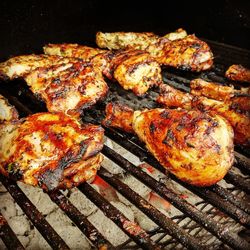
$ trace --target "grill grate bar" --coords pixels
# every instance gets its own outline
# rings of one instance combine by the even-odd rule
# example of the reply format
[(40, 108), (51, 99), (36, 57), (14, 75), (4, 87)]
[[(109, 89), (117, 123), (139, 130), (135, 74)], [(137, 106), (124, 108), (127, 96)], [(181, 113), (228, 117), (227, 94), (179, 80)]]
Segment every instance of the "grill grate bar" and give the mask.
[(101, 248), (108, 249), (113, 249), (114, 247), (111, 243), (102, 236), (98, 231), (74, 205), (67, 199), (61, 191), (54, 191), (50, 193), (49, 192), (49, 196), (53, 202), (55, 202), (66, 214), (76, 225), (86, 236), (92, 243), (95, 246), (99, 249), (103, 249)]
[[(138, 141), (132, 141), (128, 140), (124, 140), (123, 136), (116, 132), (115, 130), (107, 128), (105, 131), (106, 135), (117, 142), (117, 143), (121, 145), (131, 152), (138, 156), (142, 160), (140, 161), (145, 161), (155, 167), (163, 173), (167, 172), (165, 170), (158, 162), (153, 156), (149, 156), (149, 153), (144, 149), (136, 144)], [(218, 206), (218, 203), (222, 203), (225, 210), (230, 216), (233, 215), (236, 220), (240, 222), (243, 219), (249, 221), (248, 217), (243, 211), (248, 210), (249, 212), (249, 205), (245, 203), (240, 199), (232, 195), (228, 195), (228, 200), (231, 204), (223, 202), (219, 197), (214, 197), (210, 199), (214, 204)], [(242, 185), (244, 190), (250, 187), (244, 182), (246, 182), (241, 176), (241, 178), (244, 183), (239, 185), (237, 181), (239, 177), (235, 175), (232, 171), (229, 171), (229, 175), (233, 178), (237, 178), (233, 184), (240, 188)], [(224, 198), (226, 193), (230, 193), (225, 189), (221, 187), (219, 189), (215, 189), (217, 194)], [(170, 177), (183, 186), (185, 184), (172, 175)], [(235, 214), (236, 209), (238, 208), (242, 209), (242, 212)], [(190, 190), (193, 186), (188, 185), (185, 187)], [(206, 193), (199, 189), (200, 192), (204, 193), (204, 197), (206, 197)], [(191, 192), (197, 192), (192, 189)], [(225, 179), (228, 176), (226, 175)]]
[(102, 166), (98, 173), (98, 175), (106, 181), (116, 189), (126, 198), (135, 205), (142, 211), (152, 220), (157, 224), (166, 230), (168, 234), (169, 234), (175, 238), (185, 246), (189, 249), (202, 249), (205, 247), (199, 243), (197, 240), (188, 234), (175, 223), (170, 219), (163, 214), (153, 206), (134, 191), (132, 190), (125, 184), (118, 179), (111, 173), (104, 168)]
[(224, 178), (226, 181), (234, 185), (238, 188), (242, 190), (248, 194), (250, 194), (250, 181), (240, 176), (235, 174), (231, 171), (230, 170)]
[(248, 243), (236, 235), (228, 231), (223, 227), (198, 210), (198, 209), (187, 202), (182, 198), (179, 197), (175, 192), (156, 180), (135, 166), (113, 150), (104, 145), (103, 151), (104, 155), (109, 158), (124, 169), (126, 170), (139, 180), (152, 189), (161, 196), (169, 201), (177, 208), (189, 216), (195, 221), (200, 224), (204, 227), (210, 232), (216, 236), (222, 241), (232, 247), (238, 249), (246, 249), (250, 247)]
[(234, 152), (236, 160), (235, 165), (240, 169), (244, 172), (242, 173), (250, 174), (250, 159), (245, 156), (242, 155), (237, 152)]
[(6, 220), (0, 212), (0, 236), (7, 248), (10, 249), (23, 250), (25, 249), (15, 234), (11, 228), (8, 224)]
[(86, 197), (90, 199), (95, 205), (101, 209), (106, 216), (110, 219), (118, 226), (131, 238), (140, 246), (144, 249), (150, 249), (148, 250), (156, 249), (160, 249), (160, 247), (155, 244), (150, 238), (150, 237), (139, 225), (129, 220), (116, 208), (104, 198), (92, 187), (87, 183), (83, 183), (78, 187), (80, 191), (84, 193)]
[(216, 184), (208, 188), (211, 190), (215, 193), (220, 196), (227, 201), (228, 201), (234, 205), (241, 209), (247, 213), (250, 214), (250, 204), (247, 202), (239, 198), (231, 193), (226, 189), (225, 189), (220, 186)]
[(23, 192), (17, 185), (16, 183), (1, 175), (0, 176), (0, 180), (5, 187), (14, 199), (34, 225), (50, 245), (53, 249), (70, 249), (63, 240), (51, 226), (46, 220), (43, 215), (39, 212), (33, 204), (27, 197)]

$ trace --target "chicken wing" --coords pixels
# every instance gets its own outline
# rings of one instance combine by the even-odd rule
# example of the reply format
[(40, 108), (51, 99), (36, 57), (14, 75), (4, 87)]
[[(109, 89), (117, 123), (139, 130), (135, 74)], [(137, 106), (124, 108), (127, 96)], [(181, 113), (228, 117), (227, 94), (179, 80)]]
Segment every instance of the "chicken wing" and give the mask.
[(76, 63), (72, 63), (57, 65), (49, 67), (40, 67), (25, 76), (24, 79), (30, 87), (32, 92), (46, 103), (47, 109), (51, 112), (64, 112), (71, 115), (79, 116), (82, 110), (94, 105), (96, 102), (105, 97), (108, 91), (108, 87), (101, 74), (94, 66), (89, 63), (82, 63), (78, 62)]
[(226, 72), (225, 75), (228, 79), (236, 81), (246, 82), (250, 82), (250, 70), (246, 68), (241, 65), (231, 65)]
[(70, 188), (94, 177), (99, 167), (103, 157), (100, 153), (103, 146), (103, 139), (104, 133), (103, 129), (99, 126), (89, 124), (81, 125), (77, 120), (62, 113), (38, 113), (17, 121), (9, 121), (0, 125), (0, 172), (7, 177), (35, 186), (39, 186), (46, 190), (52, 190), (56, 188)]
[(250, 146), (250, 132), (249, 128), (250, 126), (250, 122), (249, 111), (244, 110), (238, 110), (239, 106), (233, 102), (229, 101), (224, 102), (211, 99), (201, 96), (195, 96), (191, 94), (187, 93), (183, 93), (183, 92), (167, 85), (161, 85), (161, 94), (157, 97), (157, 102), (167, 107), (179, 107), (187, 109), (198, 109), (202, 111), (202, 112), (207, 111), (212, 111), (222, 116), (228, 120), (234, 130), (234, 139), (236, 144), (241, 144), (246, 146)]
[(234, 89), (234, 86), (224, 86), (217, 83), (212, 82), (208, 82), (201, 79), (195, 79), (190, 82), (191, 92), (194, 95), (202, 96), (206, 96), (206, 97), (221, 101), (224, 101), (232, 99), (232, 97), (239, 95), (250, 94), (250, 88), (242, 88), (238, 90), (239, 89)]
[(30, 55), (25, 55), (13, 57), (8, 60), (4, 62), (0, 63), (0, 78), (6, 79), (10, 79), (10, 80), (15, 78), (22, 77), (26, 74), (39, 67), (51, 66), (53, 65), (67, 63), (73, 60), (75, 61), (79, 61), (79, 59), (75, 59), (64, 57), (57, 56), (39, 55), (32, 54)]
[[(232, 165), (234, 159), (233, 152), (233, 130), (226, 119), (216, 114), (212, 116), (208, 113), (205, 113), (198, 110), (193, 110), (189, 111), (182, 109), (173, 110), (173, 109), (158, 109), (130, 112), (126, 107), (125, 112), (126, 117), (130, 121), (126, 126), (133, 130), (146, 145), (148, 149), (162, 165), (179, 179), (190, 184), (198, 186), (208, 186), (214, 184), (223, 178)], [(109, 103), (106, 109), (107, 115), (103, 123), (106, 126), (114, 126), (122, 128), (124, 124), (124, 113), (123, 115), (124, 106), (120, 105), (113, 107)]]

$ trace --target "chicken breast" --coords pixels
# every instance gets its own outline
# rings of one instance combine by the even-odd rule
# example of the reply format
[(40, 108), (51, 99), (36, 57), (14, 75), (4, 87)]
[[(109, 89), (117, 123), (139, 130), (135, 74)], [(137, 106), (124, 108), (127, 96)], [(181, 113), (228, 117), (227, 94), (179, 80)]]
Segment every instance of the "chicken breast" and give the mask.
[[(32, 55), (24, 55), (13, 57), (8, 60), (4, 62), (0, 63), (0, 78), (7, 79), (12, 79), (22, 77), (26, 74), (39, 67), (51, 66), (53, 65), (67, 63), (73, 60), (73, 59), (65, 57), (56, 56), (40, 55), (30, 54)], [(74, 59), (74, 61), (78, 60), (79, 62), (79, 59)]]
[(50, 67), (40, 67), (25, 76), (25, 80), (30, 87), (32, 92), (46, 103), (47, 109), (51, 112), (63, 112), (72, 115), (79, 116), (83, 110), (90, 107), (96, 103), (96, 102), (105, 97), (108, 91), (108, 87), (102, 76), (100, 71), (96, 71), (94, 66), (88, 63), (76, 62), (78, 63), (72, 63), (57, 65)]
[(81, 125), (77, 120), (62, 113), (38, 113), (17, 121), (12, 121), (6, 122), (0, 125), (0, 169), (1, 173), (10, 178), (35, 186), (39, 186), (47, 191), (57, 188), (68, 188), (73, 187), (95, 176), (97, 170), (103, 158), (100, 152), (103, 146), (103, 140), (104, 132), (101, 127), (89, 124), (85, 124)]
[(227, 70), (225, 74), (226, 77), (231, 80), (243, 82), (250, 82), (250, 70), (246, 68), (241, 65), (231, 65)]
[[(233, 130), (227, 120), (215, 113), (212, 117), (209, 113), (205, 113), (198, 110), (193, 110), (189, 111), (182, 109), (172, 110), (174, 109), (161, 109), (159, 108), (150, 110), (136, 111), (128, 118), (130, 112), (125, 107), (125, 112), (127, 120), (132, 121), (132, 129), (146, 145), (148, 149), (162, 165), (179, 179), (190, 184), (198, 186), (209, 186), (214, 184), (223, 178), (232, 165), (234, 159), (233, 150)], [(104, 125), (120, 127), (122, 129), (124, 117), (123, 110), (125, 106), (114, 104), (107, 104), (109, 105), (106, 109), (107, 115), (103, 123)], [(112, 105), (116, 105), (116, 107), (111, 108)], [(130, 126), (128, 122), (125, 127)], [(110, 114), (110, 111), (115, 113)]]

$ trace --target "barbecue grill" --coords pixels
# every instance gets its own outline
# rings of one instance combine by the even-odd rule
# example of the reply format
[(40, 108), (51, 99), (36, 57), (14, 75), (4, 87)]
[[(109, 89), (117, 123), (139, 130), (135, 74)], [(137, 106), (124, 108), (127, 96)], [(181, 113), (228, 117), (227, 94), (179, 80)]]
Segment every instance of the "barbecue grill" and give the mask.
[[(220, 249), (249, 249), (249, 238), (246, 237), (250, 223), (250, 207), (248, 195), (250, 191), (249, 172), (249, 153), (246, 149), (236, 146), (235, 151), (236, 162), (222, 182), (207, 188), (194, 187), (180, 181), (165, 170), (145, 148), (143, 144), (136, 137), (114, 129), (105, 128), (106, 138), (118, 144), (135, 156), (133, 157), (125, 157), (106, 144), (102, 152), (106, 157), (123, 169), (125, 174), (133, 176), (179, 210), (179, 215), (167, 216), (132, 189), (136, 187), (126, 185), (118, 174), (110, 172), (104, 164), (97, 175), (105, 181), (154, 222), (157, 225), (149, 230), (144, 230), (139, 224), (130, 220), (109, 201), (88, 183), (81, 184), (78, 189), (92, 202), (111, 220), (130, 238), (118, 246), (113, 246), (109, 239), (104, 237), (88, 219), (65, 195), (61, 190), (47, 194), (54, 203), (64, 212), (89, 240), (93, 246), (101, 249), (117, 247), (119, 249), (180, 249), (184, 248), (193, 249), (211, 248)], [(200, 73), (191, 73), (167, 68), (162, 70), (165, 83), (188, 92), (190, 79), (198, 77), (208, 80), (214, 80), (224, 83), (223, 73), (228, 65), (241, 62), (246, 64), (250, 57), (250, 51), (210, 41), (207, 41), (215, 53), (215, 64), (212, 70)], [(57, 249), (65, 249), (69, 248), (63, 239), (47, 221), (16, 183), (1, 176), (0, 180), (4, 186), (51, 247)], [(154, 102), (158, 89), (153, 89), (144, 97), (136, 97), (132, 92), (126, 91), (115, 83), (109, 81), (110, 91), (107, 99), (99, 103), (93, 108), (85, 112), (82, 118), (84, 121), (99, 124), (104, 116), (105, 103), (109, 101), (118, 101), (128, 105), (134, 109), (153, 108), (158, 105)], [(16, 80), (9, 84), (1, 83), (1, 93), (18, 109), (22, 116), (46, 110), (44, 104), (37, 100), (21, 80)], [(4, 217), (1, 214), (1, 237), (8, 249), (23, 249), (22, 245)], [(166, 185), (162, 179), (155, 178), (131, 161), (135, 157), (152, 166), (164, 175), (170, 185)], [(176, 186), (180, 186), (198, 198), (194, 203), (187, 200), (176, 191)]]

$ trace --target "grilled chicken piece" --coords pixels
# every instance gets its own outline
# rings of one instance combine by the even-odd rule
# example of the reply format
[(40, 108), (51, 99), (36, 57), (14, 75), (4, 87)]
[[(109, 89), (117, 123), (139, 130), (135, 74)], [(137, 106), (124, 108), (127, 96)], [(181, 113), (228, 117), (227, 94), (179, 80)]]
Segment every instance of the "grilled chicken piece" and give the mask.
[(160, 66), (147, 52), (139, 50), (127, 50), (123, 51), (116, 52), (110, 62), (110, 73), (105, 75), (112, 79), (112, 78), (118, 81), (118, 82), (124, 89), (128, 90), (132, 90), (136, 95), (141, 96), (145, 94), (151, 86), (157, 86), (162, 83), (161, 68)]
[(18, 113), (16, 109), (11, 105), (9, 103), (7, 99), (1, 95), (0, 96), (0, 125), (3, 122), (7, 121), (16, 120), (18, 119)]
[(109, 33), (97, 32), (96, 37), (96, 41), (97, 45), (101, 48), (107, 48), (111, 50), (126, 49), (136, 49), (143, 50), (147, 48), (150, 44), (156, 43), (159, 37), (153, 33), (147, 32), (138, 33), (136, 32), (117, 32)]
[(236, 81), (246, 82), (250, 82), (250, 70), (246, 68), (241, 65), (231, 65), (226, 72), (225, 75), (228, 79)]
[(76, 62), (78, 63), (72, 63), (57, 65), (49, 67), (40, 67), (25, 76), (25, 80), (30, 87), (32, 92), (45, 102), (48, 110), (51, 112), (63, 112), (72, 115), (80, 116), (82, 110), (88, 108), (93, 105), (99, 100), (105, 97), (108, 91), (108, 87), (101, 74), (102, 73), (89, 63)]
[(238, 90), (236, 88), (235, 90), (233, 86), (225, 86), (218, 84), (220, 83), (208, 82), (201, 79), (195, 79), (190, 82), (191, 92), (194, 95), (202, 96), (206, 96), (206, 97), (221, 101), (224, 101), (232, 99), (232, 97), (239, 95), (250, 94), (250, 88), (242, 88)]
[[(101, 48), (108, 48), (109, 50), (128, 49), (134, 49), (145, 50), (149, 45), (157, 43), (160, 37), (154, 34), (155, 33), (145, 32), (140, 33), (136, 32), (116, 32), (108, 33), (98, 32), (96, 35), (96, 41), (97, 45)], [(187, 32), (184, 30), (180, 28), (174, 32), (169, 33), (164, 36), (164, 38), (166, 38), (171, 41), (178, 39), (181, 39), (187, 36)]]
[(194, 35), (188, 35), (182, 39), (178, 39), (173, 41), (169, 41), (168, 39), (164, 38), (159, 39), (157, 43), (151, 45), (146, 49), (160, 64), (173, 67), (184, 70), (196, 71), (197, 72), (211, 68), (213, 64), (213, 55), (209, 47), (205, 42), (200, 40)]
[(162, 83), (161, 74), (161, 70), (160, 66), (147, 52), (139, 50), (132, 50), (118, 51), (114, 53), (103, 50), (75, 44), (50, 44), (44, 47), (45, 53), (52, 55), (68, 56), (77, 57), (82, 59), (86, 61), (91, 61), (95, 68), (101, 69), (102, 72), (107, 78), (118, 81), (123, 88), (127, 90), (131, 90), (137, 95), (141, 95), (145, 94), (150, 87)]
[(107, 116), (103, 123), (106, 126), (113, 126), (123, 128), (124, 122), (124, 115), (130, 122), (124, 127), (132, 125), (129, 129), (133, 130), (146, 145), (148, 149), (164, 167), (181, 180), (190, 184), (198, 186), (208, 186), (214, 184), (223, 178), (232, 165), (234, 157), (233, 152), (233, 131), (226, 119), (216, 114), (212, 116), (208, 113), (204, 113), (198, 110), (193, 110), (189, 111), (182, 109), (172, 110), (174, 109), (156, 109), (131, 112), (126, 107), (123, 115), (124, 106), (110, 103), (106, 107)]
[(178, 90), (166, 85), (161, 85), (161, 94), (157, 97), (157, 102), (162, 104), (167, 107), (178, 107), (188, 109), (198, 109), (202, 111), (212, 111), (222, 116), (228, 120), (234, 130), (234, 137), (235, 143), (240, 144), (247, 146), (250, 146), (250, 129), (249, 131), (250, 124), (250, 120), (249, 111), (250, 110), (246, 111), (247, 103), (245, 109), (239, 110), (239, 105), (231, 100), (224, 102), (211, 99), (201, 96), (195, 96), (191, 94), (187, 93), (183, 93), (182, 91)]
[(69, 44), (63, 43), (65, 44), (49, 44), (44, 46), (43, 49), (45, 54), (50, 55), (56, 55), (58, 56), (79, 58), (85, 61), (91, 61), (94, 66), (102, 71), (108, 70), (109, 64), (109, 56), (110, 52), (106, 50), (99, 49), (77, 44)]
[(136, 49), (140, 49), (148, 51), (160, 64), (186, 70), (197, 71), (197, 72), (211, 68), (213, 61), (213, 55), (208, 45), (204, 42), (199, 39), (194, 35), (187, 35), (186, 30), (180, 29), (176, 31), (168, 34), (163, 37), (159, 37), (151, 33), (140, 33), (126, 32), (104, 33), (98, 32), (96, 35), (96, 41), (98, 46), (102, 48), (117, 49), (132, 48)]
[(35, 186), (39, 186), (46, 190), (52, 190), (56, 188), (70, 188), (78, 185), (81, 183), (94, 177), (99, 167), (103, 157), (100, 153), (103, 146), (104, 131), (100, 126), (92, 125), (91, 124), (81, 125), (77, 120), (62, 113), (38, 113), (17, 121), (9, 121), (0, 125), (0, 172), (4, 175), (13, 179)]
[[(58, 56), (38, 55), (32, 54), (30, 55), (26, 55), (18, 56), (11, 58), (8, 60), (2, 63), (0, 63), (0, 78), (8, 79), (12, 79), (22, 77), (26, 74), (39, 67), (51, 66), (53, 65), (67, 63), (73, 60), (72, 58), (62, 57)], [(79, 62), (79, 59), (74, 59), (74, 61), (78, 60)]]

